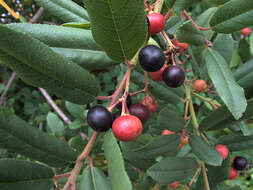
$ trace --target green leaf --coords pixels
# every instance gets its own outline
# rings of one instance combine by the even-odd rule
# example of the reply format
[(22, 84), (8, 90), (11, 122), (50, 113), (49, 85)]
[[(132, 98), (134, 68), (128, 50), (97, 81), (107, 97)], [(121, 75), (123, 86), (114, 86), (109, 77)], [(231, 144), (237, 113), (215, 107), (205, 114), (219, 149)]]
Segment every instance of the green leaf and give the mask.
[(111, 183), (112, 190), (117, 190), (121, 189), (128, 190), (132, 190), (132, 185), (130, 180), (125, 170), (123, 157), (119, 147), (116, 140), (111, 131), (108, 131), (104, 137), (104, 144), (103, 142), (104, 151), (107, 162), (108, 167), (108, 171)]
[(84, 120), (84, 113), (85, 109), (82, 105), (74, 104), (70, 102), (67, 101), (65, 104), (67, 109), (72, 116), (80, 120)]
[(167, 107), (165, 107), (159, 112), (158, 121), (158, 125), (160, 129), (167, 129), (174, 132), (178, 132), (182, 130), (185, 124), (185, 122), (182, 115), (179, 113), (172, 110)]
[(211, 19), (210, 24), (213, 28), (214, 26), (214, 30), (221, 33), (232, 33), (253, 24), (253, 20), (251, 19), (253, 15), (253, 1), (251, 0), (245, 0), (241, 1), (235, 0), (230, 0), (219, 8)]
[(55, 167), (64, 167), (68, 164), (76, 160), (76, 155), (70, 147), (64, 142), (52, 136), (50, 136), (37, 128), (34, 128), (30, 126), (24, 121), (12, 113), (8, 108), (4, 107), (0, 107), (0, 146), (8, 150), (8, 151), (17, 153), (48, 164), (49, 165)]
[[(221, 166), (212, 166), (206, 165), (207, 171), (208, 180), (210, 187), (210, 189), (214, 189), (217, 185), (223, 181), (228, 179), (229, 177), (229, 170), (231, 166), (231, 159), (229, 155), (226, 159), (226, 160), (223, 161)], [(198, 179), (196, 186), (197, 189), (203, 189), (205, 188), (203, 178), (202, 172)]]
[(51, 132), (57, 137), (63, 137), (65, 132), (65, 128), (66, 128), (60, 118), (55, 114), (51, 112), (49, 112), (47, 116), (47, 124)]
[(246, 38), (242, 39), (239, 41), (238, 52), (241, 59), (243, 63), (246, 62), (251, 59), (250, 45), (246, 39), (244, 39)]
[(192, 45), (201, 46), (199, 45), (204, 45), (205, 41), (204, 35), (189, 21), (187, 21), (178, 29), (177, 34), (178, 40), (181, 42), (185, 42)]
[(234, 41), (232, 37), (232, 35), (228, 34), (218, 34), (213, 44), (213, 49), (220, 53), (226, 61), (227, 63), (231, 63), (230, 62), (232, 58), (233, 49)]
[(209, 6), (218, 6), (223, 4), (231, 0), (206, 0)]
[(118, 61), (122, 61), (129, 60), (135, 55), (138, 50), (143, 44), (146, 38), (147, 32), (147, 23), (143, 7), (143, 0), (134, 0), (126, 1), (122, 0), (100, 1), (86, 0), (85, 4), (90, 17), (91, 23), (92, 33), (95, 41), (103, 47), (111, 59)]
[(234, 73), (234, 76), (238, 83), (238, 84), (244, 88), (247, 88), (252, 86), (252, 83), (248, 81), (252, 81), (253, 79), (253, 59), (250, 60), (236, 69)]
[(177, 152), (177, 148), (180, 142), (180, 137), (177, 135), (165, 135), (163, 136), (158, 136), (153, 138), (152, 141), (143, 147), (137, 150), (135, 150), (135, 153), (140, 154), (142, 158), (148, 157), (149, 159), (155, 158), (164, 154), (168, 155), (175, 155)]
[(196, 171), (198, 167), (198, 164), (194, 158), (189, 158), (171, 157), (167, 157), (158, 163), (154, 165), (148, 170), (148, 174), (155, 180), (162, 184), (169, 184), (172, 182), (176, 181), (185, 180), (186, 178), (193, 177), (193, 176)]
[(225, 105), (219, 108), (211, 113), (204, 119), (201, 122), (199, 126), (199, 130), (201, 131), (210, 130), (214, 130), (221, 129), (225, 128), (230, 127), (235, 124), (241, 121), (251, 118), (253, 115), (253, 99), (252, 99), (248, 101), (248, 105), (246, 110), (242, 117), (238, 120), (237, 120), (233, 117)]
[(217, 152), (214, 148), (209, 145), (199, 136), (194, 135), (190, 137), (190, 141), (189, 142), (192, 149), (192, 152), (201, 160), (210, 165), (215, 166), (220, 166), (222, 163), (222, 158), (219, 152)]
[(81, 154), (87, 144), (87, 141), (85, 141), (79, 136), (75, 136), (73, 137), (70, 139), (69, 139), (68, 143), (70, 147), (80, 154)]
[(240, 151), (253, 149), (253, 135), (247, 136), (242, 135), (244, 134), (238, 133), (234, 133), (236, 134), (232, 134), (221, 137), (218, 141), (218, 142), (223, 144), (227, 146), (230, 151)]
[(34, 190), (36, 186), (36, 190), (44, 190), (48, 189), (53, 188), (53, 180), (54, 174), (51, 168), (45, 166), (40, 164), (28, 161), (13, 159), (0, 159), (0, 189), (3, 190)]
[(53, 52), (49, 47), (37, 40), (22, 32), (16, 31), (8, 27), (9, 26), (0, 25), (0, 33), (1, 37), (0, 42), (0, 57), (11, 69), (15, 71), (20, 78), (32, 86), (38, 86), (44, 88), (53, 93), (65, 99), (74, 103), (81, 104), (89, 103), (93, 101), (99, 92), (99, 86), (97, 81), (94, 76), (79, 66), (71, 62), (65, 58)]
[(194, 4), (195, 0), (165, 0), (165, 2), (168, 8), (171, 8), (173, 11), (174, 12), (178, 14), (182, 13), (180, 12), (183, 11), (185, 9), (186, 9), (192, 5), (193, 2)]
[(77, 129), (81, 128), (84, 124), (83, 125), (83, 120), (77, 120), (79, 119), (75, 120), (69, 125), (70, 130), (71, 129)]
[(58, 26), (42, 24), (29, 24), (9, 24), (8, 26), (14, 29), (21, 30), (31, 35), (35, 38), (46, 44), (52, 48), (52, 50), (61, 55), (78, 64), (82, 67), (89, 70), (93, 70), (106, 69), (110, 66), (117, 64), (118, 63), (110, 59), (102, 49), (101, 47), (97, 45), (93, 38), (90, 30), (84, 30), (76, 28), (73, 28)]
[[(180, 102), (180, 98), (183, 97), (183, 92), (180, 88), (176, 89), (168, 88), (165, 84), (154, 81), (153, 80), (149, 80), (150, 84), (150, 89), (152, 94), (160, 99), (172, 104), (177, 104)], [(144, 87), (145, 85), (145, 76), (141, 73), (136, 70), (134, 70), (131, 74), (131, 81), (137, 85), (141, 87)]]
[(245, 97), (243, 88), (240, 87), (235, 81), (232, 73), (223, 57), (217, 52), (214, 50), (208, 49), (210, 50), (206, 51), (205, 57), (208, 73), (215, 87), (218, 94), (235, 118), (235, 119), (239, 119), (245, 111), (247, 106), (246, 98)]
[(90, 29), (90, 23), (88, 22), (70, 22), (62, 24), (62, 26), (67, 27), (77, 28), (84, 29)]
[(178, 29), (184, 22), (184, 20), (182, 20), (180, 16), (174, 16), (170, 18), (166, 21), (165, 29), (163, 29), (167, 32), (165, 33), (171, 34), (175, 34)]
[(89, 18), (89, 17), (86, 10), (77, 4), (70, 0), (63, 0), (65, 1), (59, 0), (35, 0), (38, 5), (44, 7), (50, 14), (55, 16), (65, 22), (84, 22), (90, 19)]
[(83, 172), (80, 181), (80, 189), (87, 190), (111, 190), (110, 184), (109, 180), (108, 180), (103, 172), (99, 169), (95, 167), (93, 167), (87, 166)]

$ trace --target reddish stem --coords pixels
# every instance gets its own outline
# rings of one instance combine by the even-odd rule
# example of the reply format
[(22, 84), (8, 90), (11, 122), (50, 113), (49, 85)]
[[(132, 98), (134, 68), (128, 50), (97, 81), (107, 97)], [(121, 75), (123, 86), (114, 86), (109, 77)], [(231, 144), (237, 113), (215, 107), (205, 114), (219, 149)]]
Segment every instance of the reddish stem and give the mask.
[(96, 99), (99, 100), (108, 100), (112, 98), (112, 96), (97, 96)]
[(68, 177), (71, 175), (71, 172), (67, 172), (67, 173), (57, 175), (53, 178), (57, 179), (61, 178)]

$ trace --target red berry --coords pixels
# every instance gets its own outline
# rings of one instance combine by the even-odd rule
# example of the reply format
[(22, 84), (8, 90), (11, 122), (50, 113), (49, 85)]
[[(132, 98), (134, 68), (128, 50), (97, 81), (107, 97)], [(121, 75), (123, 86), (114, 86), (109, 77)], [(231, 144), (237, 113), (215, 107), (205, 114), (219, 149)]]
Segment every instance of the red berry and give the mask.
[(154, 34), (158, 33), (162, 31), (165, 25), (165, 20), (163, 16), (159, 13), (150, 13), (152, 14), (148, 14), (147, 17), (149, 21), (149, 31), (148, 29), (149, 34)]
[(226, 146), (219, 144), (215, 146), (215, 148), (221, 155), (223, 160), (225, 160), (227, 157), (229, 152)]
[(155, 72), (149, 72), (150, 77), (154, 80), (157, 81), (162, 81), (163, 80), (162, 76), (163, 78), (162, 74), (163, 76), (163, 72), (167, 66), (168, 65), (164, 65), (161, 69)]
[(203, 80), (196, 80), (193, 85), (194, 90), (198, 92), (203, 92), (207, 89), (207, 85), (205, 81)]
[(189, 48), (189, 44), (187, 43), (177, 43), (177, 45), (180, 49), (180, 51), (184, 51), (188, 49)]
[(249, 36), (251, 32), (250, 28), (245, 28), (241, 30), (240, 29), (240, 33), (245, 36)]
[(131, 141), (136, 139), (141, 135), (142, 131), (142, 124), (140, 120), (135, 116), (131, 115), (125, 115), (118, 118), (113, 122), (112, 129), (114, 136), (118, 139), (122, 141)]
[(232, 167), (231, 167), (229, 171), (229, 179), (232, 180), (237, 178), (238, 176), (238, 171)]
[(179, 182), (177, 181), (174, 182), (169, 185), (169, 187), (176, 188), (179, 186)]
[(168, 129), (164, 129), (162, 132), (162, 135), (170, 135), (177, 134), (175, 132), (167, 130)]
[(151, 112), (155, 112), (156, 111), (158, 107), (158, 103), (154, 98), (154, 100), (149, 96), (147, 96), (143, 99), (142, 99), (141, 103), (146, 106), (149, 110)]

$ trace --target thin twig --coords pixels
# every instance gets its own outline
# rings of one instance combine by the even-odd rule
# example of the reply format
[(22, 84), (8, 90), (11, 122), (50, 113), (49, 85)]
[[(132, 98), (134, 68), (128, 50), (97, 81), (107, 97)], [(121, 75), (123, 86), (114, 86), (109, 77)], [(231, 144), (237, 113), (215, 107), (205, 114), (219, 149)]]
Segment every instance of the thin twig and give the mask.
[(7, 84), (4, 89), (3, 93), (1, 94), (0, 101), (0, 105), (2, 105), (4, 101), (5, 97), (11, 86), (11, 85), (13, 82), (16, 76), (16, 74), (17, 73), (13, 72), (8, 82), (7, 83)]
[(30, 20), (29, 22), (31, 23), (35, 23), (38, 22), (40, 18), (43, 14), (45, 10), (46, 9), (42, 7), (41, 6), (38, 10)]

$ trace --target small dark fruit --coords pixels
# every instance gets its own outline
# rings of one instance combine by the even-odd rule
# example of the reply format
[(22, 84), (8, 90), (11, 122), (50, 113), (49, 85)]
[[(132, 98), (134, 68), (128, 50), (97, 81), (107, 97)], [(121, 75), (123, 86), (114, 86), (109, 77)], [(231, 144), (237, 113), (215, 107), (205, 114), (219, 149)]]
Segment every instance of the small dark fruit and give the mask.
[(149, 119), (149, 115), (150, 113), (148, 109), (145, 105), (138, 103), (140, 104), (132, 104), (129, 109), (130, 114), (135, 116), (139, 118), (140, 119), (142, 123), (144, 123)]
[(185, 74), (183, 69), (182, 68), (178, 66), (172, 65), (173, 66), (169, 66), (164, 70), (163, 75), (163, 81), (165, 82), (167, 86), (174, 88), (176, 88), (180, 86), (184, 83), (185, 78)]
[(113, 121), (117, 119), (117, 118), (121, 116), (121, 111), (118, 111), (114, 113), (113, 116)]
[(130, 141), (134, 140), (140, 136), (142, 132), (142, 124), (140, 120), (135, 116), (131, 115), (123, 115), (125, 116), (121, 116), (114, 121), (112, 126), (112, 130), (115, 137), (120, 140), (123, 141)]
[(141, 49), (141, 50), (139, 54), (139, 62), (142, 67), (145, 71), (151, 72), (155, 72), (161, 69), (163, 66), (165, 62), (165, 57), (162, 50), (158, 47), (153, 45), (148, 45)]
[(94, 131), (100, 132), (104, 132), (111, 128), (112, 122), (112, 116), (111, 112), (108, 111), (107, 108), (104, 107), (99, 105), (97, 105), (93, 107), (88, 111), (87, 118), (88, 123)]
[(165, 25), (165, 20), (162, 14), (158, 13), (150, 13), (152, 14), (148, 14), (147, 17), (149, 21), (149, 25), (148, 29), (149, 34), (154, 34), (158, 33), (162, 31)]
[[(126, 99), (126, 104), (128, 108), (129, 108), (132, 103), (132, 100), (130, 95), (128, 94), (127, 98)], [(118, 103), (116, 107), (120, 110), (122, 109), (122, 104), (120, 101), (119, 105)], [(123, 95), (122, 93), (122, 95), (121, 98)]]
[(241, 156), (238, 156), (234, 158), (233, 163), (233, 167), (237, 170), (244, 170), (246, 167), (248, 163), (246, 158), (245, 158)]

